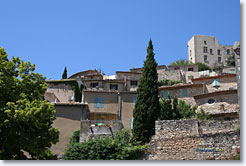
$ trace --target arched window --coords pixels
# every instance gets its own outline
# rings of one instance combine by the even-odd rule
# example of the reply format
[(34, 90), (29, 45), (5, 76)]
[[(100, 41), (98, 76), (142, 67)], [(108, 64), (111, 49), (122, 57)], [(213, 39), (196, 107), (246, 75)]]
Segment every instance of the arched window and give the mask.
[(212, 104), (215, 103), (215, 99), (212, 99), (212, 98), (208, 100), (208, 104)]

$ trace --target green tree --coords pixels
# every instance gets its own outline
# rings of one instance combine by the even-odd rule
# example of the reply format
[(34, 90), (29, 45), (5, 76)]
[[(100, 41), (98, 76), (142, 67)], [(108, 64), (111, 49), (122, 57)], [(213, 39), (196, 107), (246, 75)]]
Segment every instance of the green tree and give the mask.
[(207, 70), (212, 71), (210, 67), (207, 65), (203, 63), (199, 62), (195, 63), (198, 65), (198, 71), (203, 71)]
[(25, 152), (33, 159), (54, 159), (53, 155), (49, 149), (53, 143), (57, 143), (59, 134), (58, 129), (52, 128), (52, 122), (55, 118), (55, 110), (53, 105), (49, 104), (44, 100), (43, 96), (46, 89), (45, 77), (39, 74), (34, 72), (35, 68), (35, 65), (28, 62), (26, 63), (18, 58), (13, 57), (10, 61), (7, 54), (2, 47), (0, 50), (0, 160), (21, 159), (25, 159), (28, 157), (23, 153)]
[(89, 140), (85, 142), (79, 143), (73, 138), (76, 138), (77, 133), (74, 133), (73, 137), (70, 139), (70, 143), (66, 149), (64, 155), (64, 159), (67, 160), (136, 160), (141, 159), (144, 153), (147, 146), (146, 145), (142, 146), (136, 145), (131, 136), (129, 131), (127, 130), (123, 130), (117, 132), (114, 138), (110, 137), (102, 138), (89, 139)]
[(196, 111), (197, 107), (196, 106), (192, 107), (184, 101), (183, 100), (179, 100), (175, 97), (172, 99), (169, 94), (167, 99), (161, 99), (160, 104), (161, 106), (160, 117), (157, 119), (162, 120), (174, 120), (185, 119), (196, 118)]
[(64, 71), (62, 75), (62, 79), (67, 79), (67, 68), (65, 66)]
[(135, 107), (133, 113), (134, 118), (133, 125), (133, 135), (136, 140), (142, 142), (140, 143), (144, 143), (149, 142), (151, 136), (154, 135), (155, 131), (155, 121), (159, 116), (160, 109), (159, 100), (158, 93), (159, 95), (158, 88), (158, 80), (157, 69), (156, 71), (157, 64), (154, 58), (154, 55), (152, 42), (150, 39), (149, 44), (149, 45), (147, 49), (147, 55), (146, 59), (144, 63), (143, 71), (140, 79), (139, 84), (137, 91), (137, 97)]
[(179, 60), (175, 61), (177, 62), (173, 62), (168, 66), (181, 66), (194, 64), (192, 62), (185, 59), (181, 59)]
[(235, 53), (232, 53), (227, 59), (226, 61), (227, 65), (228, 66), (236, 67), (234, 66), (236, 66), (235, 61)]

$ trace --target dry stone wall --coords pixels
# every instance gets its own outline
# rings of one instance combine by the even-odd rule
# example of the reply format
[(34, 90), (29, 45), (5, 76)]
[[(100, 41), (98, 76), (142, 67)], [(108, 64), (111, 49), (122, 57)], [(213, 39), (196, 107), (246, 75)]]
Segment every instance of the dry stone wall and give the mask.
[(149, 160), (223, 160), (228, 159), (236, 154), (236, 149), (240, 148), (240, 135), (237, 129), (238, 125), (238, 121), (203, 121), (199, 122), (196, 120), (166, 120), (164, 121), (156, 121), (156, 133), (153, 137), (147, 150), (146, 159)]

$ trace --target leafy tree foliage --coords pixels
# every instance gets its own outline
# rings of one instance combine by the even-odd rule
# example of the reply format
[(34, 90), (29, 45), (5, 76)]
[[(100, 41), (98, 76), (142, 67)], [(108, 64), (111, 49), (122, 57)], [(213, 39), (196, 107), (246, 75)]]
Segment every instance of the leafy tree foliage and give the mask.
[(176, 84), (181, 83), (181, 81), (179, 81), (164, 79), (166, 80), (162, 80), (158, 81), (158, 87), (163, 86), (170, 86)]
[(198, 65), (198, 71), (203, 71), (207, 70), (211, 71), (211, 68), (207, 65), (203, 63), (199, 62), (195, 63)]
[(206, 112), (202, 109), (201, 108), (200, 112), (196, 112), (197, 108), (197, 106), (192, 107), (184, 101), (183, 100), (179, 100), (175, 97), (172, 99), (169, 94), (167, 99), (161, 99), (160, 103), (161, 107), (160, 115), (159, 120), (172, 120), (187, 119), (196, 118), (199, 120), (209, 120), (210, 118), (209, 114), (205, 113)]
[[(71, 139), (70, 143), (66, 149), (65, 151), (64, 158), (66, 160), (134, 160), (141, 159), (144, 153), (147, 146), (138, 146), (133, 140), (128, 130), (124, 130), (116, 133), (116, 135), (114, 138), (110, 137), (102, 138), (90, 139), (86, 142), (79, 143), (75, 141), (74, 142), (74, 138)], [(74, 136), (78, 134), (74, 133)]]
[(152, 42), (150, 39), (149, 44), (149, 45), (147, 49), (147, 56), (144, 65), (142, 73), (137, 91), (137, 97), (135, 107), (133, 113), (134, 118), (133, 125), (133, 135), (136, 140), (142, 142), (140, 143), (144, 143), (149, 142), (151, 136), (154, 135), (155, 131), (155, 121), (159, 116), (160, 109), (159, 100), (158, 93), (159, 95), (158, 88), (158, 80), (157, 69), (156, 71), (157, 64), (154, 58), (154, 55)]
[(199, 113), (198, 111), (196, 114), (197, 119), (200, 120), (209, 120), (210, 119), (210, 115), (206, 113), (202, 108)]
[(235, 67), (236, 66), (235, 61), (235, 53), (232, 53), (227, 59), (226, 61), (227, 65), (227, 66), (231, 66)]
[(49, 149), (53, 143), (57, 143), (59, 134), (58, 130), (52, 127), (52, 121), (56, 118), (54, 106), (47, 103), (42, 97), (46, 89), (45, 78), (38, 73), (34, 73), (35, 65), (33, 65), (29, 62), (26, 63), (18, 58), (13, 57), (10, 61), (7, 54), (2, 47), (0, 49), (0, 160), (19, 159), (25, 159), (28, 157), (23, 153), (25, 152), (33, 159), (54, 159), (53, 155)]
[(192, 62), (185, 59), (180, 59), (182, 60), (177, 60), (176, 62), (172, 62), (169, 66), (181, 66), (194, 64)]
[(67, 79), (67, 68), (65, 67), (62, 77), (62, 79)]
[(178, 100), (175, 96), (172, 100), (169, 94), (167, 99), (161, 99), (160, 103), (161, 107), (160, 115), (159, 119), (162, 120), (171, 120), (188, 119), (194, 117), (196, 113), (195, 110), (198, 108), (196, 107), (192, 107), (188, 104), (187, 104), (182, 100)]

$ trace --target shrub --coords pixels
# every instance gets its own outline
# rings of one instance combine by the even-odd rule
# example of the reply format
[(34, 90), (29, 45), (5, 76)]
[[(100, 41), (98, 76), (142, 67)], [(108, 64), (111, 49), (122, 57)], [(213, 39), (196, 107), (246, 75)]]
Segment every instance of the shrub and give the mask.
[(146, 147), (146, 145), (142, 146), (136, 145), (132, 139), (132, 138), (129, 131), (127, 130), (123, 130), (121, 131), (116, 133), (115, 137), (114, 138), (110, 137), (102, 138), (89, 139), (88, 141), (80, 143), (74, 142), (74, 136), (77, 136), (75, 132), (70, 140), (70, 143), (66, 149), (65, 151), (64, 158), (66, 160), (134, 160), (141, 159), (145, 151)]

